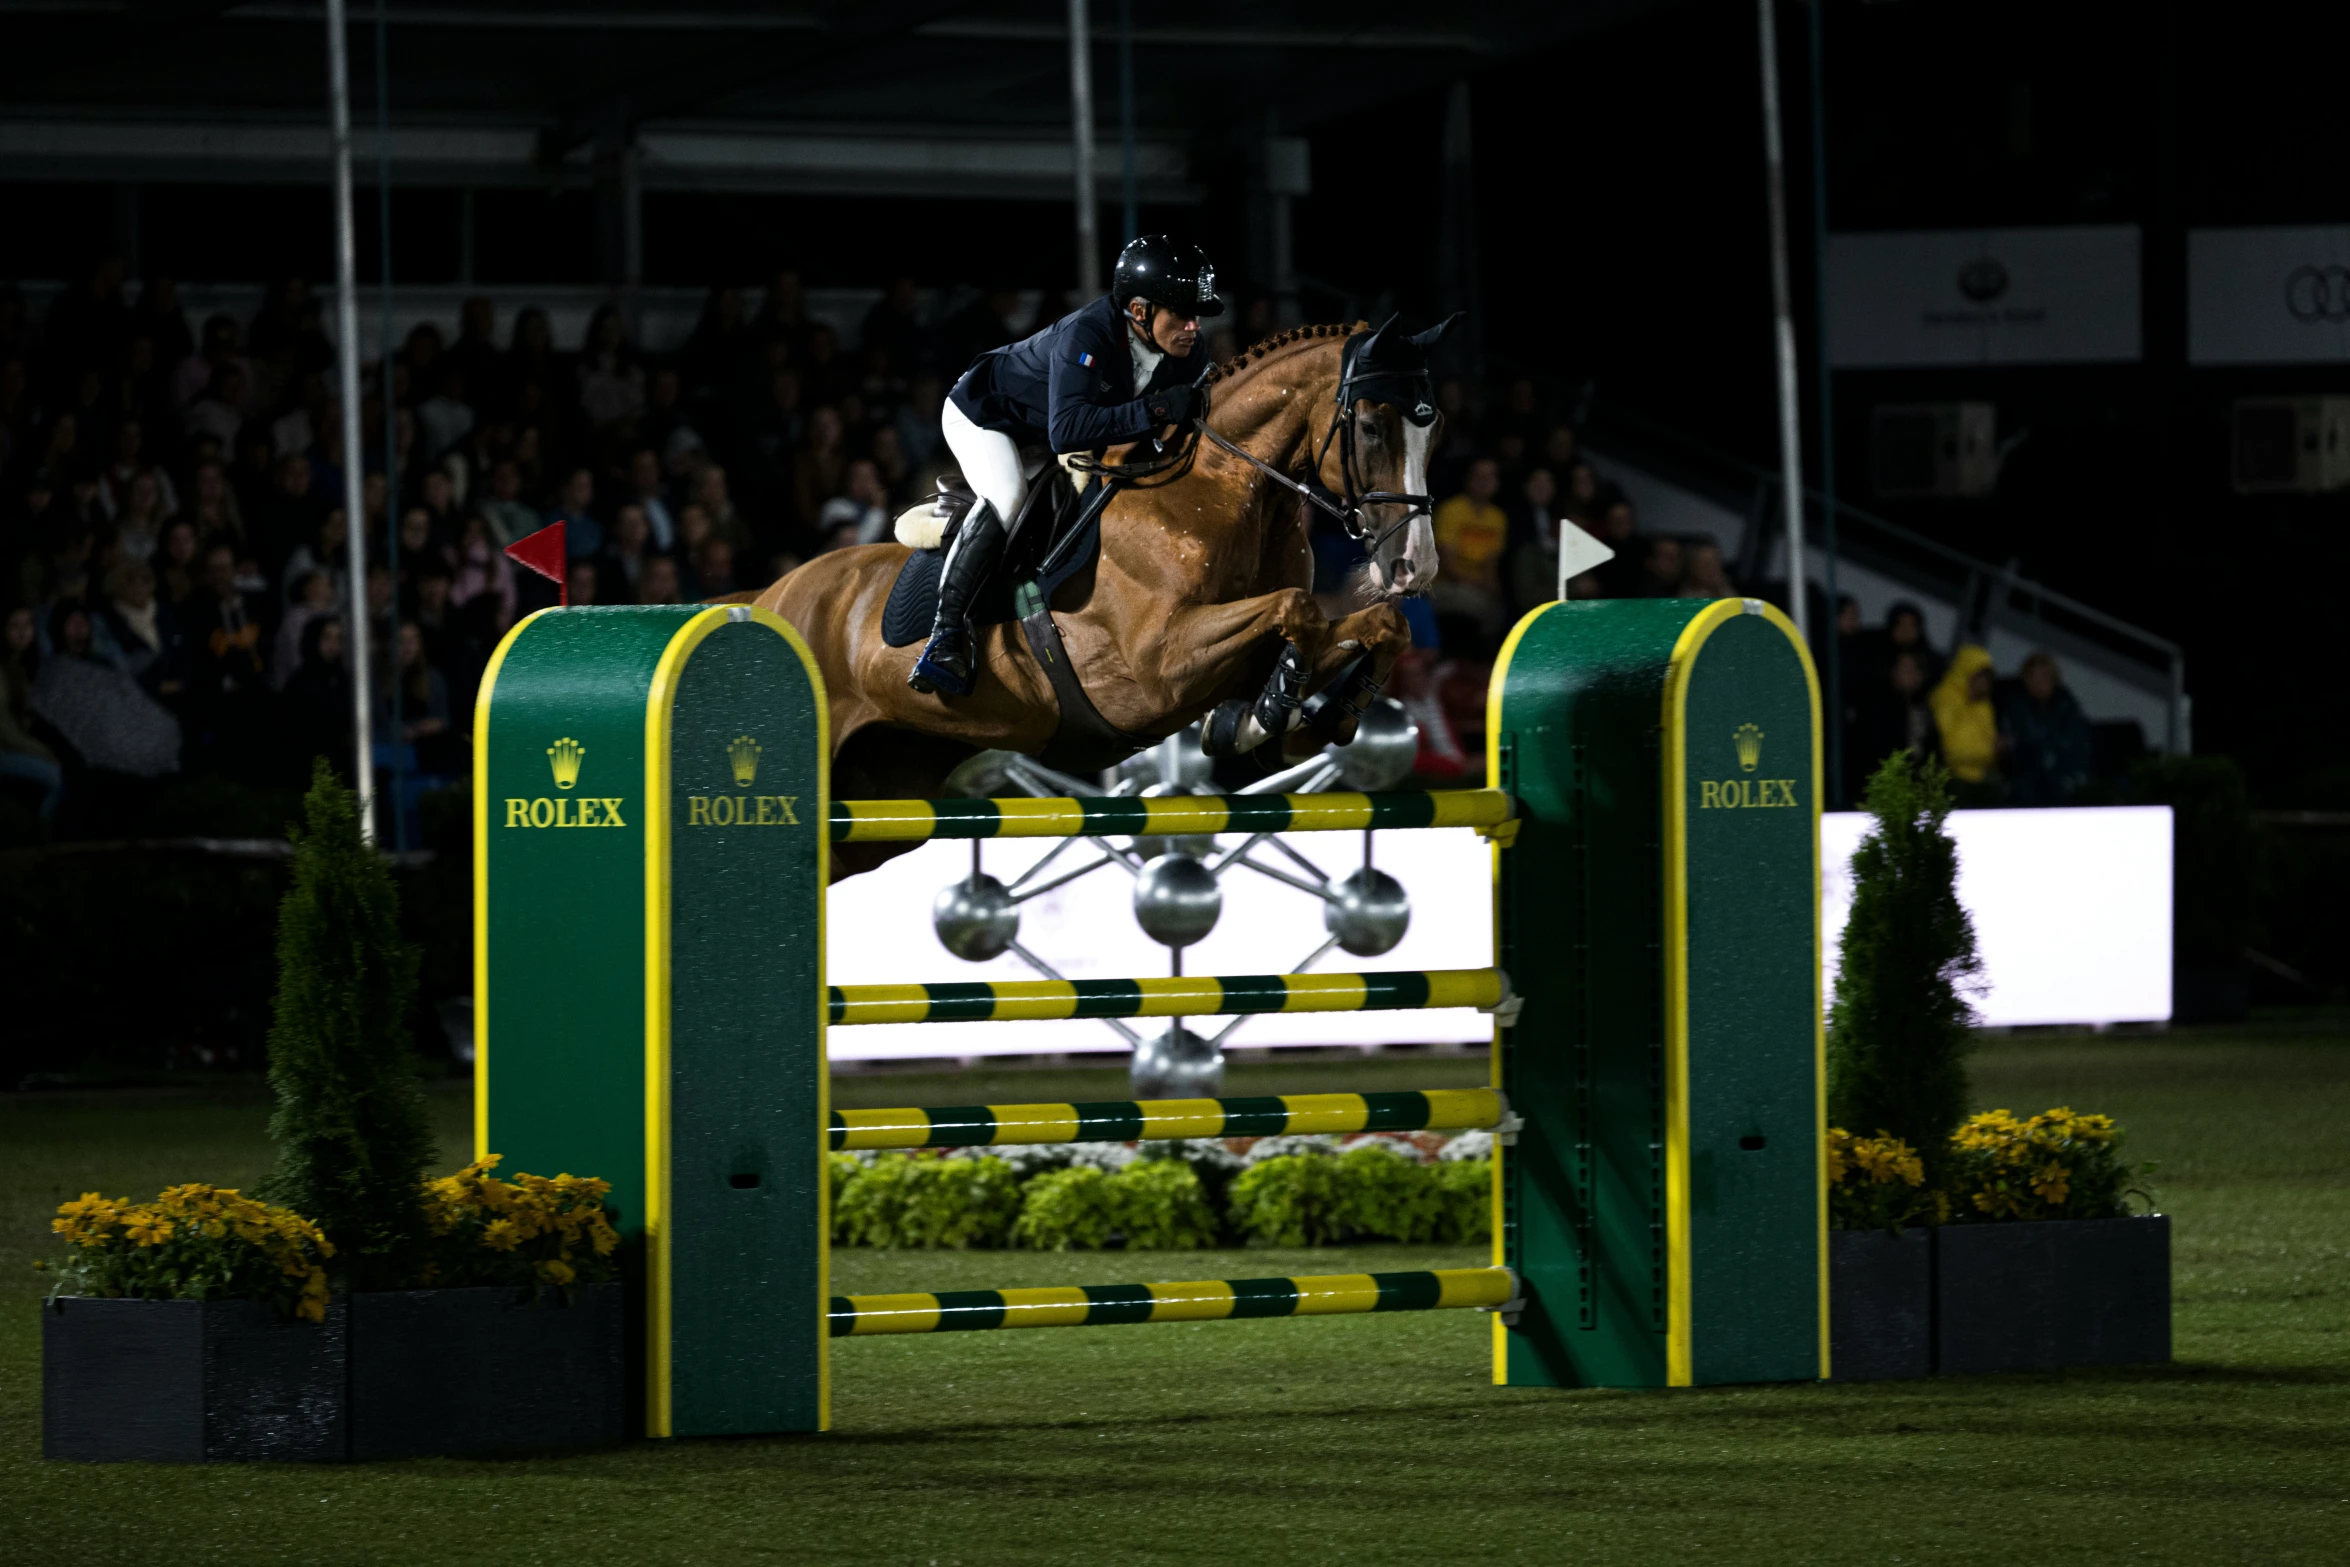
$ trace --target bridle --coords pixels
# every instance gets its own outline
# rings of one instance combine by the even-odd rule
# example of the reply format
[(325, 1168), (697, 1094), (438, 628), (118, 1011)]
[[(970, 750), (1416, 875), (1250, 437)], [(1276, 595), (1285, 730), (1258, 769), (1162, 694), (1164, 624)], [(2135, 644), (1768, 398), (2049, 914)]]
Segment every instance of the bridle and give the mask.
[[(1368, 338), (1350, 338), (1342, 352), (1342, 368), (1330, 425), (1315, 450), (1308, 481), (1298, 482), (1222, 436), (1202, 419), (1195, 424), (1199, 433), (1226, 453), (1237, 457), (1337, 521), (1346, 534), (1373, 557), (1395, 534), (1419, 518), (1433, 515), (1431, 495), (1360, 488), (1352, 410), (1357, 400), (1384, 403), (1416, 411), (1425, 410), (1429, 417), (1416, 423), (1434, 422), (1426, 376), (1362, 375), (1357, 368), (1357, 350)], [(1377, 533), (1363, 515), (1366, 506), (1401, 505), (1407, 508), (1402, 517)], [(1334, 440), (1339, 448), (1342, 491), (1333, 492), (1318, 478)], [(1399, 402), (1399, 394), (1417, 394), (1411, 403)]]
[[(1139, 488), (1154, 488), (1185, 476), (1197, 455), (1199, 437), (1234, 456), (1337, 521), (1348, 537), (1373, 557), (1395, 534), (1420, 517), (1432, 516), (1432, 495), (1360, 488), (1352, 407), (1358, 400), (1389, 404), (1429, 414), (1421, 423), (1434, 421), (1426, 375), (1359, 374), (1355, 351), (1368, 339), (1357, 336), (1346, 343), (1330, 425), (1316, 447), (1308, 481), (1297, 481), (1222, 435), (1200, 417), (1190, 427), (1194, 439), (1181, 441), (1176, 449), (1140, 464), (1112, 465), (1077, 456), (1067, 460), (1071, 470)], [(1366, 507), (1399, 504), (1407, 508), (1402, 517), (1378, 532), (1362, 515)], [(1333, 442), (1339, 446), (1342, 491), (1333, 491), (1318, 479)], [(1398, 400), (1401, 394), (1416, 394), (1410, 404)], [(1201, 374), (1203, 385), (1213, 368)]]

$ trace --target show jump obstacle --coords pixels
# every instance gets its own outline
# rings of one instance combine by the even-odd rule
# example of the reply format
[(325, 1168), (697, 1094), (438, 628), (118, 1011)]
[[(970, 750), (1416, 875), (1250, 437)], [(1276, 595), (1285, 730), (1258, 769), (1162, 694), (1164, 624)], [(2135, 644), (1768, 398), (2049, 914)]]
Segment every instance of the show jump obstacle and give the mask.
[[(1430, 794), (872, 802), (829, 799), (826, 704), (814, 660), (789, 624), (748, 607), (551, 610), (518, 624), (489, 663), (475, 717), (476, 1146), (517, 1168), (605, 1175), (633, 1254), (644, 1429), (652, 1436), (811, 1431), (829, 1426), (829, 1340), (875, 1334), (1478, 1307), (1494, 1310), (1494, 1381), (1545, 1386), (1662, 1386), (1821, 1378), (1827, 1372), (1817, 839), (1818, 701), (1808, 656), (1785, 617), (1754, 600), (1550, 604), (1526, 617), (1505, 643), (1488, 698), (1488, 790)], [(1473, 825), (1494, 841), (1496, 967), (1438, 972), (826, 987), (823, 949), (828, 842)], [(1436, 1271), (845, 1297), (828, 1293), (828, 1150), (1469, 1127), (1497, 1129), (1494, 1266)], [(874, 1022), (1200, 1015), (1466, 1005), (1498, 1011), (1491, 1088), (1455, 1091), (830, 1112), (825, 1029)]]

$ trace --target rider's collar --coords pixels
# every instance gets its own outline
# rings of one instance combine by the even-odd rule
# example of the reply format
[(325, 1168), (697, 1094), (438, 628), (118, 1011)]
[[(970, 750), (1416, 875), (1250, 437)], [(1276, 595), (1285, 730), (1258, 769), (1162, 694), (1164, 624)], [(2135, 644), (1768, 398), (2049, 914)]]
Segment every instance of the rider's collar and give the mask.
[(1161, 350), (1138, 330), (1131, 317), (1124, 317), (1136, 394), (1140, 395), (1165, 357), (1165, 352)]

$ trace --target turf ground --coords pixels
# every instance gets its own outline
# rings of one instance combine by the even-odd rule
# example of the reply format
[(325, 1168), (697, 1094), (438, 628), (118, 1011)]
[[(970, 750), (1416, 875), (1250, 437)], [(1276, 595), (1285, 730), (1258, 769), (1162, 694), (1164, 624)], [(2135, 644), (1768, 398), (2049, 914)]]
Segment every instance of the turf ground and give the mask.
[[(1875, 1385), (1569, 1392), (1491, 1388), (1481, 1313), (1375, 1316), (871, 1340), (835, 1346), (835, 1433), (823, 1438), (690, 1442), (577, 1455), (336, 1468), (65, 1466), (38, 1459), (36, 1257), (53, 1204), (87, 1189), (141, 1196), (181, 1179), (250, 1184), (266, 1160), (259, 1090), (0, 1097), (0, 1560), (84, 1563), (852, 1563), (1181, 1562), (1274, 1556), (1600, 1563), (1702, 1558), (1733, 1562), (2350, 1562), (2350, 1013), (2278, 1015), (2229, 1031), (1991, 1041), (1974, 1062), (1979, 1102), (2028, 1112), (2062, 1102), (2119, 1115), (2176, 1223), (2177, 1363), (2170, 1368)], [(1484, 1260), (1456, 1249), (1367, 1247), (1179, 1256), (836, 1253), (836, 1289), (950, 1288), (1418, 1267)], [(866, 1105), (1116, 1097), (1123, 1074), (1111, 1070), (844, 1078), (839, 1102)], [(1236, 1069), (1230, 1092), (1466, 1086), (1473, 1063), (1372, 1063)], [(451, 1163), (466, 1151), (468, 1105), (454, 1086), (434, 1099)]]

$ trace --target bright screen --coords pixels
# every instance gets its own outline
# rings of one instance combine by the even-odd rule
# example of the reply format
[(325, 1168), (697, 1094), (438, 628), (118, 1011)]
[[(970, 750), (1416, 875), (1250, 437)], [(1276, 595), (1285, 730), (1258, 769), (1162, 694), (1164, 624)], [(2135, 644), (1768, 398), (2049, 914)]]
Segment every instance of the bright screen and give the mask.
[[(1986, 1025), (2152, 1021), (2170, 1016), (2171, 826), (2167, 807), (1960, 812), (1950, 818), (1960, 857), (1960, 897), (1974, 918), (1988, 983), (1975, 1002)], [(1041, 978), (1014, 954), (970, 964), (945, 951), (930, 925), (931, 902), (941, 889), (971, 873), (973, 845), (936, 841), (831, 889), (827, 914), (829, 982), (840, 985)], [(1313, 966), (1320, 972), (1479, 967), (1492, 963), (1490, 850), (1471, 829), (1381, 832), (1373, 845), (1374, 862), (1405, 885), (1414, 906), (1409, 932), (1391, 952), (1361, 959), (1335, 949)], [(1143, 933), (1132, 914), (1133, 877), (1110, 864), (1024, 903), (1019, 943), (1067, 979), (1169, 974), (1169, 951)], [(1326, 938), (1316, 896), (1238, 863), (1222, 873), (1223, 911), (1214, 930), (1182, 955), (1186, 972), (1204, 974), (1291, 972)], [(839, 1060), (1120, 1052), (1128, 1042), (1100, 1020), (863, 1026), (830, 1031), (830, 1055)], [(1490, 1020), (1470, 1009), (1260, 1016), (1243, 1018), (1225, 1042), (1235, 1047), (1477, 1043), (1490, 1039)], [(1850, 892), (1849, 862), (1867, 821), (1856, 813), (1830, 813), (1822, 821), (1824, 948), (1830, 987)], [(1286, 845), (1335, 879), (1362, 864), (1361, 834), (1288, 835)], [(1014, 840), (979, 845), (984, 871), (1008, 883), (1060, 845), (1058, 840)], [(1063, 848), (1040, 882), (1100, 858), (1089, 842)], [(1271, 845), (1259, 845), (1249, 859), (1302, 880), (1302, 869)], [(1194, 1029), (1210, 1033), (1233, 1019), (1198, 1019)], [(1128, 1023), (1146, 1035), (1166, 1027), (1159, 1019)]]

